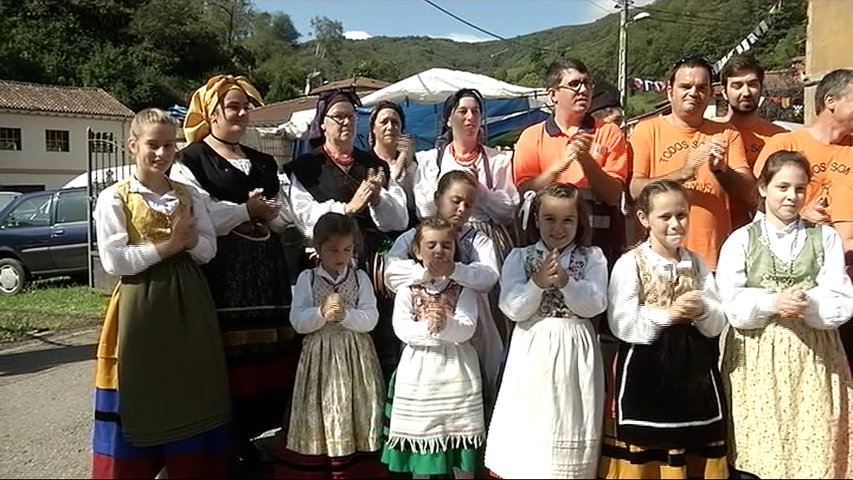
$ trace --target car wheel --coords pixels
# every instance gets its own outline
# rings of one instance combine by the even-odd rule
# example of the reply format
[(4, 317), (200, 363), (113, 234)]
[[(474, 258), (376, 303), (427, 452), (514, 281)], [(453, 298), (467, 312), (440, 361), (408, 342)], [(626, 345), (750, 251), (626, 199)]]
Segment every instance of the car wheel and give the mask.
[(2, 258), (0, 261), (0, 294), (7, 295), (12, 295), (20, 293), (23, 289), (26, 283), (27, 277), (26, 271), (23, 265), (17, 260), (9, 258)]

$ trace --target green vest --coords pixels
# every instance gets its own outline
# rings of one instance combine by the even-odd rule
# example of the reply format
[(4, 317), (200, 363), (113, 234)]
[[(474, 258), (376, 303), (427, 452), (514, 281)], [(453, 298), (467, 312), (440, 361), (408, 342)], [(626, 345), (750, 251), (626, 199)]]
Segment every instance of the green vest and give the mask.
[(816, 278), (824, 260), (824, 255), (821, 226), (807, 223), (805, 229), (805, 242), (804, 246), (793, 260), (793, 264), (781, 261), (771, 250), (764, 232), (763, 220), (751, 224), (748, 228), (749, 239), (746, 255), (747, 270), (746, 287), (767, 289), (778, 293), (790, 287), (798, 287), (804, 290), (810, 289), (816, 285)]

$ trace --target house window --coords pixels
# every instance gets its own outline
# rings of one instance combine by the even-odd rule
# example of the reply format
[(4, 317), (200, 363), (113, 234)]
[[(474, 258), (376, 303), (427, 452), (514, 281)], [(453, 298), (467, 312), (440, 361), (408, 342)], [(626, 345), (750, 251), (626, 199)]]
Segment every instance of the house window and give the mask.
[(95, 132), (93, 136), (90, 136), (89, 144), (92, 152), (97, 153), (114, 153), (115, 149), (115, 145), (114, 134), (111, 132)]
[(46, 150), (50, 152), (69, 152), (69, 132), (64, 130), (45, 130), (46, 136)]
[(21, 128), (4, 128), (0, 127), (0, 150), (14, 150), (21, 151)]

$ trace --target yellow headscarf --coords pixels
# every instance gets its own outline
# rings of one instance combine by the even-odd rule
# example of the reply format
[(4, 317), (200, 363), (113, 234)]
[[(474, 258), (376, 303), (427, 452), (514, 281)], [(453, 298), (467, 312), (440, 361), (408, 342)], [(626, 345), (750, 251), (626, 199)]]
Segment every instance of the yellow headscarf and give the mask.
[(248, 96), (249, 100), (259, 105), (264, 105), (259, 93), (246, 77), (242, 76), (222, 75), (217, 75), (208, 80), (206, 84), (198, 89), (193, 93), (183, 127), (186, 140), (191, 143), (200, 141), (210, 134), (211, 128), (211, 120), (215, 108), (230, 89), (240, 89)]

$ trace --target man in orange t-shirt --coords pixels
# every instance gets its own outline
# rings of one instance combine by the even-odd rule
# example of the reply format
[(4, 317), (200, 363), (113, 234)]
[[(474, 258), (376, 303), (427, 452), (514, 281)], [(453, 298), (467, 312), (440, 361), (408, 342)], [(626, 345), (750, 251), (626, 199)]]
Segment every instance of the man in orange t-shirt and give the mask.
[(681, 182), (687, 190), (690, 204), (690, 224), (686, 240), (686, 247), (702, 256), (710, 269), (715, 270), (720, 246), (733, 229), (728, 208), (730, 196), (736, 196), (749, 202), (754, 186), (754, 179), (748, 166), (740, 133), (729, 124), (715, 122), (704, 118), (703, 114), (710, 101), (712, 69), (708, 61), (695, 55), (681, 60), (673, 67), (667, 83), (667, 95), (672, 105), (672, 114), (644, 121), (638, 124), (629, 139), (633, 153), (633, 175), (630, 187), (631, 194), (636, 199), (644, 186), (654, 179), (665, 178)]
[[(853, 167), (853, 69), (839, 69), (827, 74), (817, 86), (815, 100), (817, 118), (811, 126), (793, 132), (777, 135), (768, 140), (753, 169), (757, 177), (771, 154), (781, 150), (800, 151), (809, 160), (813, 174), (802, 215), (805, 219), (815, 223), (832, 224), (843, 238), (849, 273), (853, 273), (853, 175), (851, 171)], [(818, 199), (824, 199), (824, 205), (819, 204)]]
[(529, 127), (522, 132), (516, 144), (514, 156), (514, 175), (519, 192), (537, 191), (555, 182), (571, 184), (581, 189), (581, 194), (592, 203), (593, 244), (602, 248), (611, 267), (624, 248), (624, 219), (619, 209), (628, 170), (627, 144), (619, 127), (612, 123), (597, 121), (587, 114), (595, 86), (589, 76), (587, 67), (579, 60), (564, 58), (549, 67), (546, 77), (549, 96), (554, 105), (554, 115), (543, 122)]
[[(760, 117), (758, 113), (759, 100), (763, 92), (764, 70), (754, 57), (743, 55), (734, 55), (720, 71), (720, 81), (723, 87), (723, 94), (729, 105), (727, 115), (714, 120), (721, 122), (728, 122), (740, 132), (744, 143), (748, 167), (752, 169), (767, 139), (786, 130)], [(735, 197), (730, 197), (730, 210), (733, 230), (750, 222), (755, 214), (758, 201), (757, 191), (754, 191), (755, 201), (750, 203), (742, 201)]]

